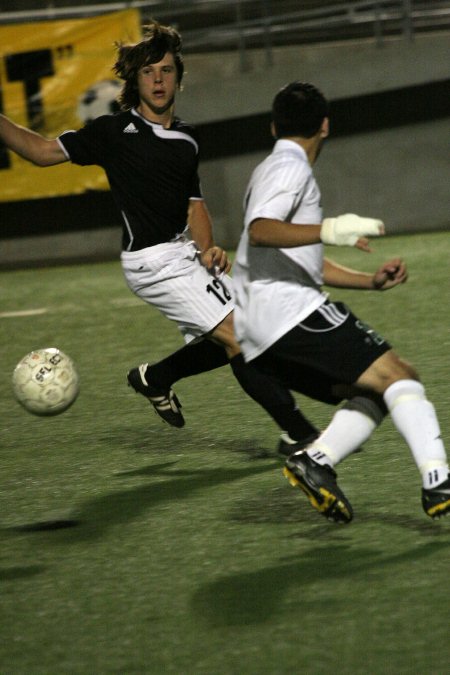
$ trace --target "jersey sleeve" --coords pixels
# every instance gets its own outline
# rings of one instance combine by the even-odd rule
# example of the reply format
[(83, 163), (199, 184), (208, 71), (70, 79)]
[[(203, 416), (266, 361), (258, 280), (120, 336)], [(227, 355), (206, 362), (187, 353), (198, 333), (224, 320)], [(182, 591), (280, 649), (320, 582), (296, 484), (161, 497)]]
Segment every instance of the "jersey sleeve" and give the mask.
[(250, 224), (254, 220), (260, 218), (271, 219), (289, 222), (299, 203), (309, 178), (311, 174), (295, 162), (281, 166), (276, 166), (255, 180), (251, 186), (246, 200), (245, 219), (246, 224)]
[(193, 172), (191, 181), (189, 185), (189, 199), (198, 200), (203, 200), (203, 195), (198, 171), (199, 159), (199, 146), (200, 144), (197, 129), (191, 125), (178, 118), (175, 118), (174, 125), (174, 129), (183, 133), (190, 137), (191, 140), (196, 149), (196, 164), (195, 171)]
[(64, 132), (57, 139), (67, 157), (72, 163), (80, 165), (95, 165), (104, 166), (107, 160), (109, 144), (108, 141), (108, 116), (102, 116), (87, 124), (78, 131), (70, 130)]
[(192, 179), (190, 189), (189, 199), (198, 200), (203, 200), (203, 195), (201, 187), (200, 179), (198, 173), (199, 172), (195, 172)]

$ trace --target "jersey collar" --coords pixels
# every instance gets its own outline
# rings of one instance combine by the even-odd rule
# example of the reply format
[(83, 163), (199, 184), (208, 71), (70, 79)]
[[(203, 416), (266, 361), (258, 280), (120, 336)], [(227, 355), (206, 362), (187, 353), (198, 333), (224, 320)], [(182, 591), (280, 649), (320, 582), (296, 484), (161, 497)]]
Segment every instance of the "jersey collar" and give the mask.
[(132, 115), (137, 117), (147, 125), (152, 127), (153, 133), (160, 138), (164, 139), (173, 140), (177, 139), (180, 140), (185, 140), (194, 146), (197, 155), (199, 150), (197, 143), (192, 136), (177, 129), (172, 128), (177, 121), (177, 117), (173, 119), (171, 127), (167, 130), (163, 125), (152, 122), (143, 117), (138, 111), (133, 108), (130, 111)]
[(306, 151), (297, 143), (288, 139), (278, 139), (274, 145), (273, 152), (282, 152), (288, 150), (299, 155), (308, 162), (308, 157)]
[[(131, 111), (131, 114), (137, 117), (142, 120), (142, 121), (148, 125), (153, 127), (154, 128), (165, 128), (163, 125), (155, 122), (153, 122), (147, 119), (134, 108), (131, 108), (130, 113)], [(171, 127), (172, 125), (174, 120), (172, 120)]]

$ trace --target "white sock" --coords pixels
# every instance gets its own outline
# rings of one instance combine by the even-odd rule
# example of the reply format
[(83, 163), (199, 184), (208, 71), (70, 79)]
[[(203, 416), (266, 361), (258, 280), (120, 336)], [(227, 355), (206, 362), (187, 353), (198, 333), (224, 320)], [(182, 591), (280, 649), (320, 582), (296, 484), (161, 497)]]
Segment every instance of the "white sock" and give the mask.
[(357, 410), (342, 408), (336, 412), (328, 426), (315, 442), (313, 442), (307, 453), (313, 460), (320, 464), (327, 464), (333, 467), (354, 451), (370, 437), (377, 425), (373, 419), (365, 414)]
[(446, 455), (434, 406), (427, 400), (424, 388), (420, 382), (413, 380), (400, 380), (388, 387), (384, 394), (384, 399), (397, 429), (410, 447), (414, 460), (422, 476), (423, 488), (432, 488), (447, 479), (449, 470)]

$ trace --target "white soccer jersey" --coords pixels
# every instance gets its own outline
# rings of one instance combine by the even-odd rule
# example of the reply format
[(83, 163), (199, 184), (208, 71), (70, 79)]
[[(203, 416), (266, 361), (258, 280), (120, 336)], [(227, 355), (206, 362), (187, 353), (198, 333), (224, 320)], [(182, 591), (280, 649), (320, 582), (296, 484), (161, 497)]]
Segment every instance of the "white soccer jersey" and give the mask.
[(281, 249), (249, 246), (248, 227), (256, 218), (265, 218), (300, 224), (320, 224), (322, 220), (322, 210), (320, 204), (320, 193), (305, 152), (297, 143), (284, 139), (277, 141), (271, 154), (255, 169), (249, 183), (245, 199), (244, 229), (238, 248), (234, 266), (233, 281), (236, 303), (234, 320), (236, 334), (246, 361), (254, 359), (316, 309), (325, 301), (327, 296), (321, 292), (323, 260), (323, 244)]

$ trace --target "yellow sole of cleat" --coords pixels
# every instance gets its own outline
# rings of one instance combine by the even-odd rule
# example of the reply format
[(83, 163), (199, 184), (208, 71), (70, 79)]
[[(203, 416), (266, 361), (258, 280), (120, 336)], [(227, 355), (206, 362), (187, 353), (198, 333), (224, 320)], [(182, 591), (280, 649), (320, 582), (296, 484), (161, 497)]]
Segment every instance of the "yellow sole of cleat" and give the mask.
[[(352, 515), (342, 501), (338, 499), (331, 493), (324, 488), (320, 488), (319, 491), (323, 498), (323, 502), (319, 503), (315, 495), (308, 490), (307, 486), (303, 485), (293, 473), (286, 467), (284, 467), (283, 472), (284, 476), (288, 479), (290, 484), (294, 487), (299, 487), (307, 497), (312, 507), (322, 514), (330, 513), (334, 506), (345, 518), (349, 523), (352, 519)], [(327, 519), (337, 522), (335, 518), (331, 517)]]
[(323, 488), (320, 488), (320, 492), (323, 497), (323, 502), (319, 504), (314, 494), (310, 492), (306, 486), (301, 483), (295, 475), (285, 467), (283, 470), (283, 474), (288, 478), (290, 484), (294, 487), (299, 487), (308, 498), (312, 506), (321, 513), (326, 512), (336, 501), (336, 497)]
[(288, 479), (291, 486), (296, 487), (300, 485), (299, 481), (298, 480), (292, 472), (290, 472), (286, 467), (284, 468), (283, 469), (283, 475)]
[(427, 510), (427, 514), (432, 518), (439, 518), (446, 515), (450, 512), (450, 499), (449, 501), (443, 502), (434, 506)]

